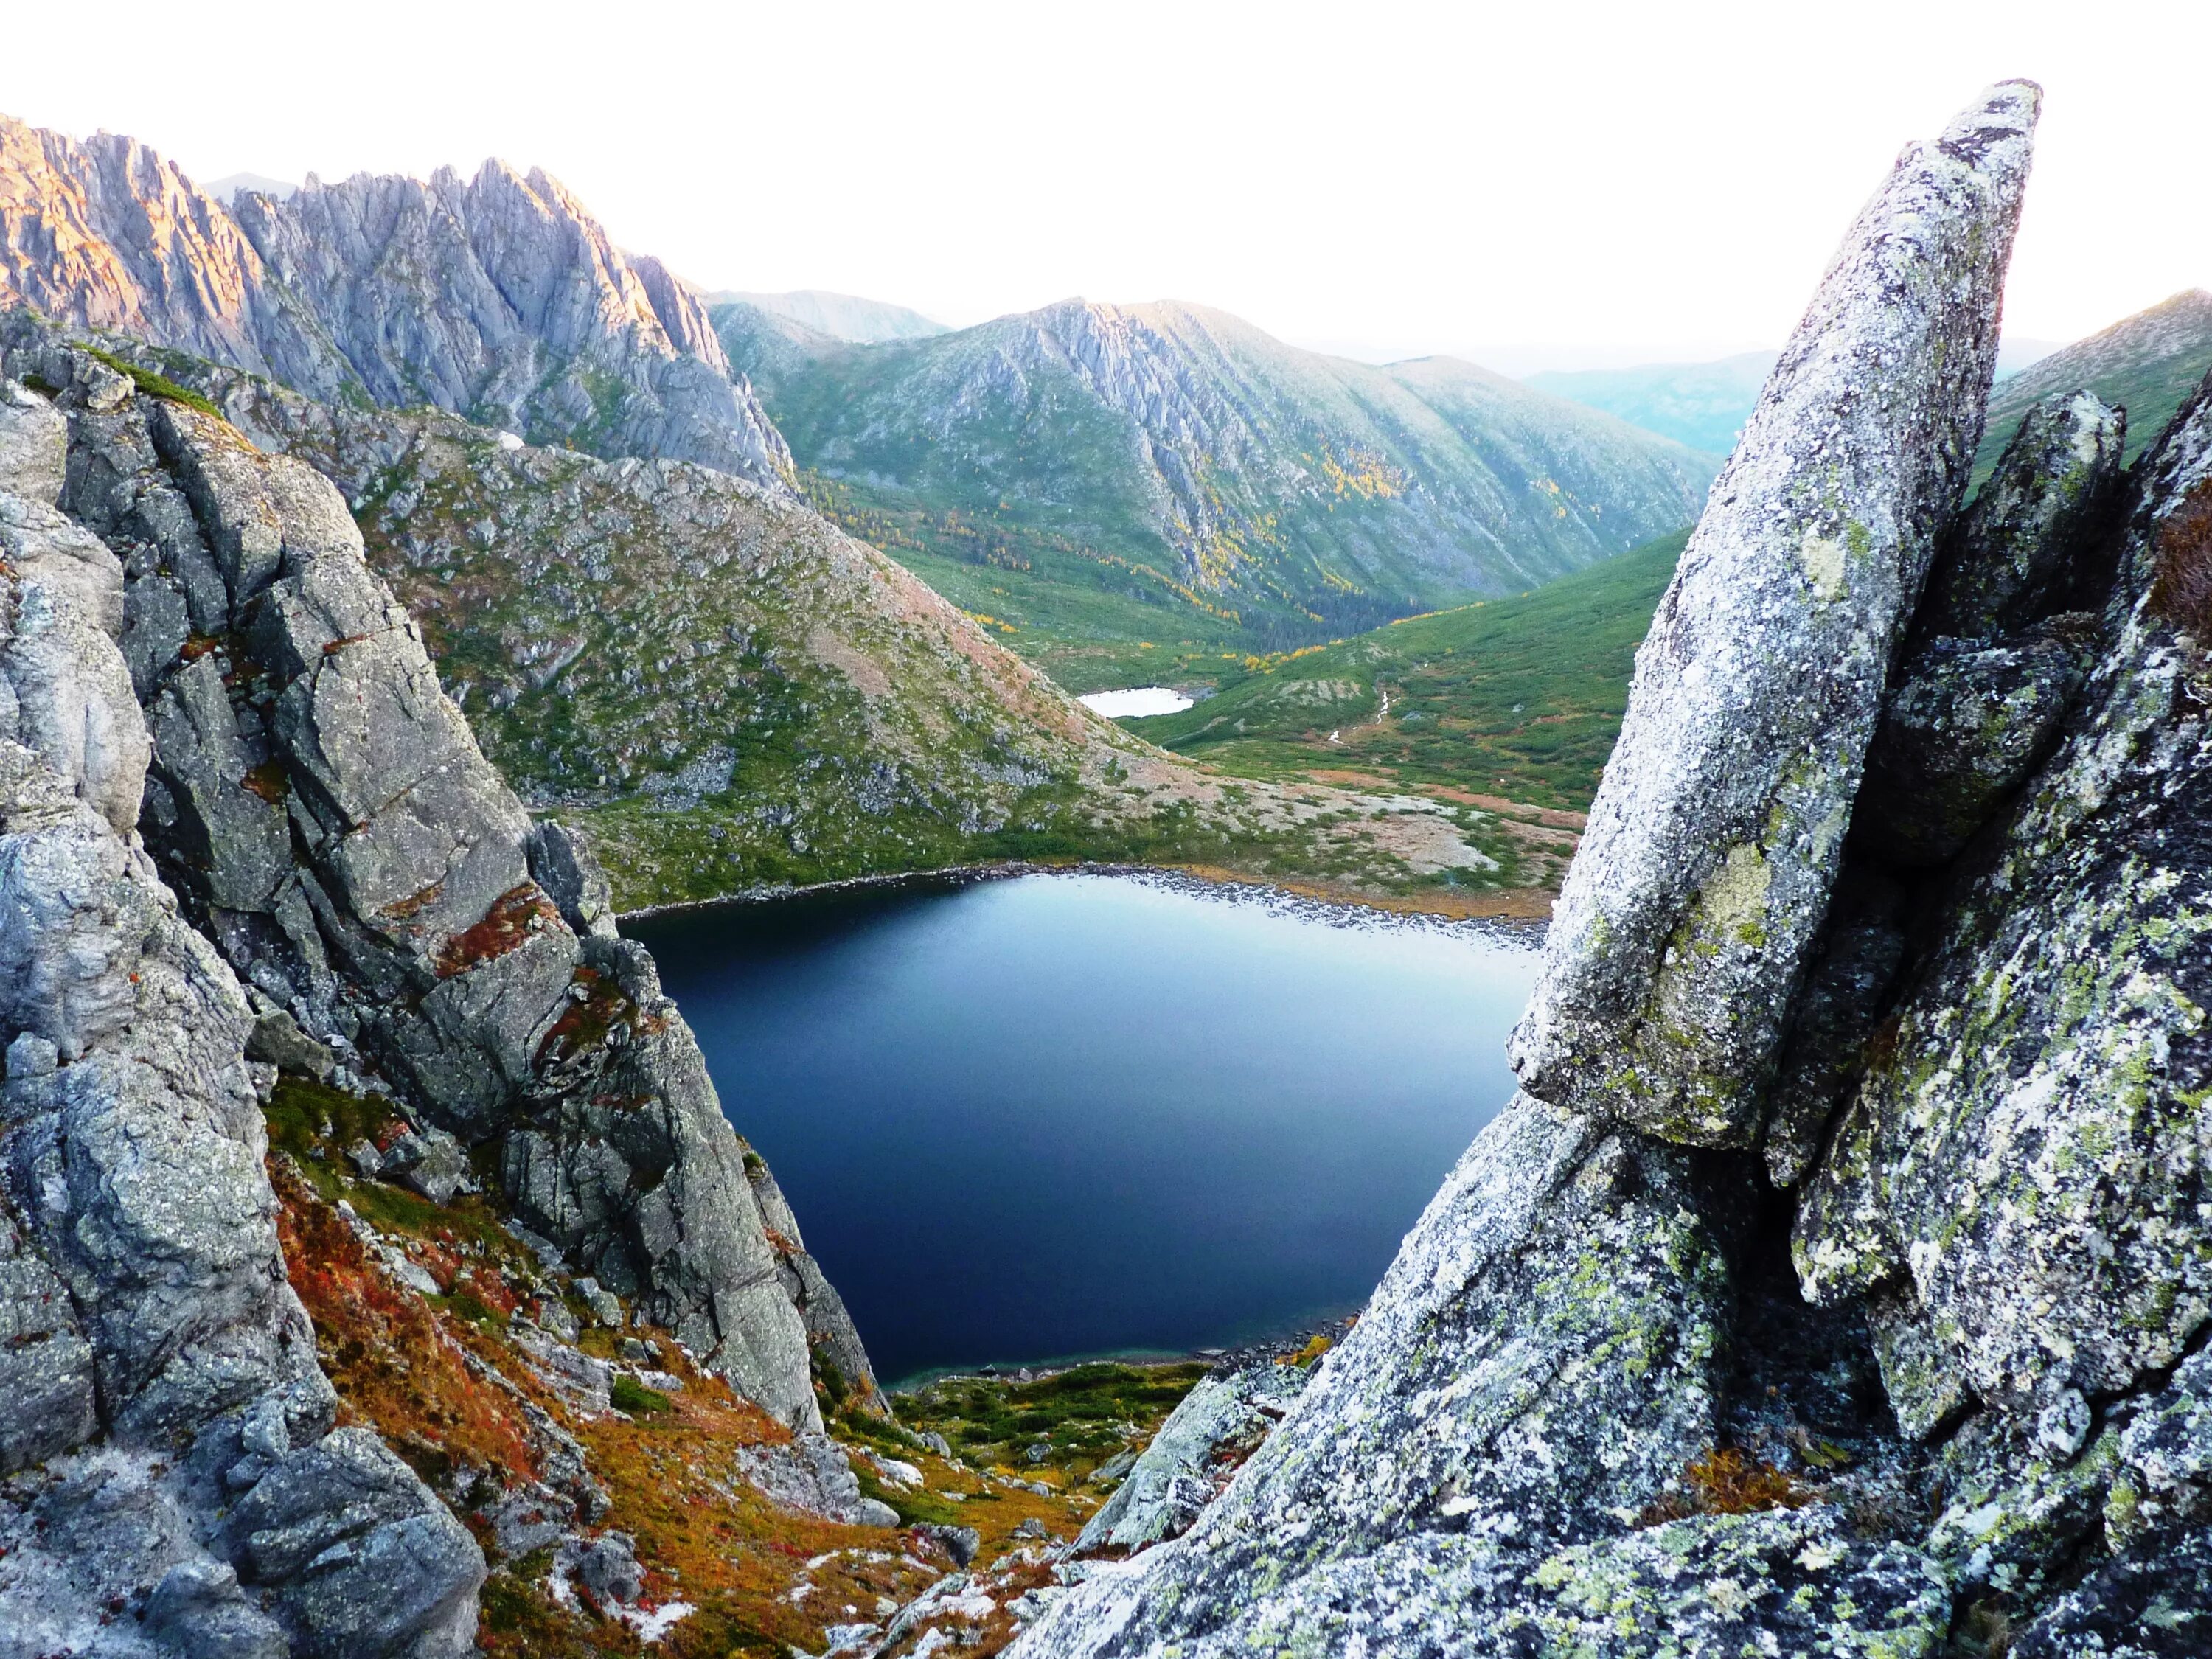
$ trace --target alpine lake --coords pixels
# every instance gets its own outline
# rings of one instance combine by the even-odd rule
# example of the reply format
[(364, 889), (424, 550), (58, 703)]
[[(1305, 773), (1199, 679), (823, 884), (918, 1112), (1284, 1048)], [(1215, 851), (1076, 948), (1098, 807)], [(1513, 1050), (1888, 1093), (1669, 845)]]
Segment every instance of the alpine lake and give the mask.
[(889, 1385), (951, 1369), (1194, 1352), (1276, 1336), (1358, 1310), (1451, 1165), (1513, 1091), (1503, 1044), (1534, 981), (1535, 932), (1312, 904), (1277, 893), (1146, 874), (1073, 873), (898, 883), (629, 919), (697, 1034), (728, 1118), (769, 1161)]

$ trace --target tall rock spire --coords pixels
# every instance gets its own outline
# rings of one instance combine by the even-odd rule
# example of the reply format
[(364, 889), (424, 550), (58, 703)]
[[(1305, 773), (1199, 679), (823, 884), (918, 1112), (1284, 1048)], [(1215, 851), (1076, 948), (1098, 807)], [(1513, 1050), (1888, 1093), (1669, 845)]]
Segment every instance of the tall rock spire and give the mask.
[(1926, 576), (1937, 531), (1958, 507), (1981, 433), (1997, 343), (2002, 289), (2029, 164), (2040, 89), (2021, 80), (1991, 87), (1934, 141), (1910, 145), (1850, 231), (1781, 358), (1691, 540), (1638, 658), (1624, 727), (1556, 911), (1543, 974), (1511, 1048), (1524, 1088), (1558, 1106), (1627, 1121), (1653, 1133), (1698, 1145), (1744, 1145), (1756, 1137), (1762, 1096), (1804, 960), (1821, 926), (1890, 662)]

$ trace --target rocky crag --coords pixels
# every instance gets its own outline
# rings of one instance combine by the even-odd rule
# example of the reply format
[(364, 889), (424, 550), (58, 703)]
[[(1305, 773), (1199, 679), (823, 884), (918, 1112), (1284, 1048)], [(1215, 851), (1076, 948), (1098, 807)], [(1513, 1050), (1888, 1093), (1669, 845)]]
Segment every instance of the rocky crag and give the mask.
[(240, 189), (226, 206), (154, 151), (128, 137), (102, 133), (84, 143), (0, 116), (0, 308), (27, 304), (76, 329), (103, 327), (274, 379), (320, 400), (460, 410), (479, 422), (597, 453), (690, 459), (782, 489), (792, 466), (781, 435), (730, 367), (697, 295), (653, 259), (625, 256), (557, 180), (490, 160), (469, 181), (442, 169), (429, 181), (362, 175), (331, 185), (314, 179), (283, 197)]
[[(884, 1410), (860, 1343), (763, 1162), (729, 1129), (696, 1047), (642, 950), (616, 933), (606, 881), (583, 842), (522, 811), (440, 688), (418, 629), (364, 562), (361, 535), (336, 487), (299, 459), (267, 454), (184, 394), (148, 395), (109, 362), (25, 322), (0, 354), (1, 705), (0, 1037), (6, 1041), (3, 1255), (9, 1399), (0, 1623), (23, 1650), (445, 1653), (468, 1645), (484, 1562), (477, 1544), (409, 1466), (362, 1426), (331, 1427), (337, 1404), (279, 1251), (262, 1112), (273, 1091), (319, 1086), (332, 1111), (380, 1100), (382, 1130), (349, 1150), (355, 1164), (437, 1203), (489, 1188), (515, 1231), (605, 1319), (655, 1326), (807, 1445), (826, 1448), (817, 1394), (859, 1412)], [(549, 1376), (607, 1384), (556, 1332), (522, 1325)], [(896, 1517), (850, 1490), (823, 1500), (882, 1523)]]
[(119, 643), (129, 605), (123, 563), (99, 538), (62, 513), (69, 422), (46, 399), (0, 380), (0, 1031), (7, 1043), (0, 1102), (0, 1390), (6, 1401), (0, 1455), (0, 1652), (279, 1655), (288, 1651), (459, 1655), (471, 1644), (485, 1563), (475, 1540), (374, 1433), (334, 1425), (337, 1404), (280, 1253), (260, 1105), (275, 1071), (247, 1058), (262, 1025), (246, 986), (185, 917), (135, 831), (153, 750)]
[(1544, 980), (1514, 1046), (1524, 1090), (1473, 1146), (1412, 1234), (1365, 1314), (1239, 1475), (1182, 1536), (1116, 1562), (1071, 1563), (1019, 1654), (1847, 1655), (2182, 1656), (2212, 1650), (2212, 1228), (2206, 1208), (2209, 958), (2204, 817), (2212, 545), (2212, 383), (2124, 474), (2122, 412), (2063, 389), (2039, 407), (1971, 509), (1959, 511), (1989, 389), (2000, 289), (2040, 94), (2016, 82), (1995, 87), (1935, 142), (1910, 147), (1850, 233), (1759, 403), (1640, 654), (1629, 718), (1549, 938)]

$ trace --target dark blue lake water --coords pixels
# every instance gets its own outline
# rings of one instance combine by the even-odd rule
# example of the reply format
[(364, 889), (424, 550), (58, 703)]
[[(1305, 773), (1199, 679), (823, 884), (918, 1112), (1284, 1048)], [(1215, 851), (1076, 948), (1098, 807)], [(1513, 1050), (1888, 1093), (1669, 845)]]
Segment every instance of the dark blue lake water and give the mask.
[(1512, 1091), (1501, 1047), (1534, 982), (1534, 951), (1509, 934), (1302, 906), (1267, 896), (1142, 878), (1071, 875), (869, 890), (696, 912), (625, 924), (656, 952), (665, 982), (696, 1031), (730, 1119), (767, 1157), (887, 1382), (943, 1367), (1231, 1345), (1348, 1311), (1363, 1302), (1445, 1172)]

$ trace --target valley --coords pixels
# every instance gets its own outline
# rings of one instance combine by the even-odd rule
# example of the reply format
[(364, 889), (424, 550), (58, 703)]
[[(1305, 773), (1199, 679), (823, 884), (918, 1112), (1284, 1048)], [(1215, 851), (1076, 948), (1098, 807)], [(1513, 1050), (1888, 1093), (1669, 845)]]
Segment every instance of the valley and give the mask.
[(1085, 691), (1204, 666), (1228, 653), (1291, 648), (1455, 600), (1522, 591), (1689, 522), (1718, 463), (1713, 459), (1464, 362), (1431, 357), (1380, 368), (1299, 350), (1226, 313), (1175, 302), (1113, 307), (1077, 300), (928, 338), (866, 343), (834, 340), (744, 303), (717, 306), (712, 314), (732, 365), (748, 376), (791, 443), (811, 501), (844, 526), (886, 547), (1073, 688)]

